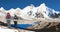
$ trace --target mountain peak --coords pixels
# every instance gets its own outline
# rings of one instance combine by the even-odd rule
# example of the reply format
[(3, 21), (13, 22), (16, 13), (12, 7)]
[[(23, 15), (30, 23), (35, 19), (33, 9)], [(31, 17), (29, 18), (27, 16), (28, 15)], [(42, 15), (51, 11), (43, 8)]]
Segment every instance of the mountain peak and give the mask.
[(33, 4), (30, 5), (32, 8), (35, 7)]
[(0, 9), (1, 10), (5, 10), (2, 6)]
[(19, 11), (17, 10), (21, 11), (23, 9), (18, 8), (14, 9), (16, 10)]
[(45, 3), (42, 3), (42, 5), (45, 5)]
[(39, 7), (38, 5), (39, 9), (39, 11), (42, 12), (42, 11), (46, 11), (46, 8), (49, 8), (44, 4), (46, 3), (42, 3)]
[(47, 4), (43, 3), (39, 6), (47, 6), (45, 5)]

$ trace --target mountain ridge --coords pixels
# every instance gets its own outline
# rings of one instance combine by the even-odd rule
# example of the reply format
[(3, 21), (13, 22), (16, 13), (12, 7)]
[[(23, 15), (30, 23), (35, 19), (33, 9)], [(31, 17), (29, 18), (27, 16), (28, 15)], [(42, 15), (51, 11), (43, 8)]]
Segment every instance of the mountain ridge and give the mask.
[[(18, 8), (15, 9), (11, 8), (10, 10), (6, 10), (2, 7), (1, 6), (0, 11), (4, 12), (2, 13), (6, 13), (10, 12), (12, 17), (13, 16), (15, 15), (15, 14), (25, 19), (32, 19), (37, 18), (37, 15), (39, 19), (40, 16), (41, 15), (43, 15), (44, 18), (48, 18), (53, 17), (51, 15), (55, 16), (53, 15), (55, 14), (59, 14), (60, 12), (56, 11), (55, 10), (48, 7), (47, 7), (45, 3), (42, 3), (40, 6), (36, 7), (32, 4), (31, 5), (26, 7), (22, 9)], [(40, 14), (40, 15), (39, 15), (39, 14)]]

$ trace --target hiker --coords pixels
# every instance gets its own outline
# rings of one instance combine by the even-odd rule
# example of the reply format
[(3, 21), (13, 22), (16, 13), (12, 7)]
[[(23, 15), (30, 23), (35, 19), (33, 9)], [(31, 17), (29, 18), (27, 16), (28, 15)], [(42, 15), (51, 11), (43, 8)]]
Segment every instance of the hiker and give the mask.
[(6, 17), (7, 21), (8, 28), (10, 28), (10, 26), (11, 16), (9, 12), (8, 12)]
[(14, 27), (17, 28), (17, 22), (18, 18), (16, 14), (14, 17)]

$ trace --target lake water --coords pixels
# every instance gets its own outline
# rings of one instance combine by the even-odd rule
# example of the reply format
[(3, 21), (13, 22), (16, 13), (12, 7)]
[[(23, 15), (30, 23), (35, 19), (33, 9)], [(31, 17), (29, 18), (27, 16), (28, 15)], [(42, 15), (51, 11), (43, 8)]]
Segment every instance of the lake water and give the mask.
[[(17, 28), (21, 29), (25, 29), (30, 26), (32, 26), (32, 24), (17, 24)], [(14, 28), (14, 24), (11, 24), (11, 27)]]
[[(17, 24), (17, 28), (21, 29), (25, 29), (30, 26), (32, 26), (32, 24), (22, 24)], [(40, 24), (38, 23), (40, 22), (34, 22), (33, 24), (36, 25)], [(11, 24), (11, 27), (14, 28), (14, 24)]]

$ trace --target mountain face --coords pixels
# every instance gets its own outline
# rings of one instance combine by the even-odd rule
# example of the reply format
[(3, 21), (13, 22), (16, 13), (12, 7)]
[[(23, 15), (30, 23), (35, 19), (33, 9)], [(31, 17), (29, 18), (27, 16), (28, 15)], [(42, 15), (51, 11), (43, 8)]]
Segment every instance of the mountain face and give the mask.
[(26, 7), (23, 9), (22, 18), (26, 19), (30, 19), (39, 18), (58, 18), (60, 16), (58, 15), (60, 12), (55, 11), (54, 9), (48, 8), (45, 4), (44, 2), (42, 5), (41, 3), (41, 5), (37, 7), (31, 6)]
[(13, 8), (7, 11), (5, 9), (1, 8), (0, 9), (1, 14), (0, 12), (0, 14), (3, 15), (3, 14), (6, 15), (6, 13), (10, 12), (11, 16), (14, 16), (15, 14), (24, 19), (28, 19), (29, 20), (37, 18), (58, 18), (60, 16), (60, 12), (55, 11), (55, 10), (50, 8), (45, 5), (45, 3), (42, 3), (40, 6), (36, 7), (32, 4), (33, 5), (28, 6), (23, 9), (18, 8), (14, 9)]
[[(44, 18), (49, 18), (54, 16), (54, 17), (58, 17), (58, 16), (55, 16), (55, 14), (57, 15), (59, 12), (57, 12), (54, 9), (49, 8), (45, 5), (45, 3), (42, 4), (40, 5), (39, 10), (44, 15)], [(53, 16), (52, 15), (53, 15)]]

